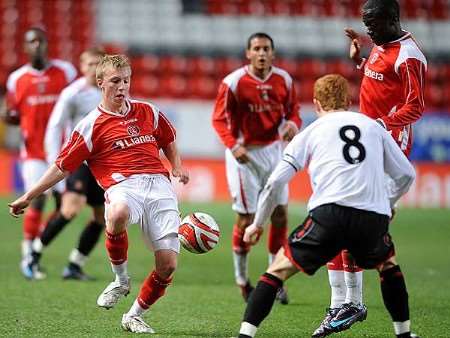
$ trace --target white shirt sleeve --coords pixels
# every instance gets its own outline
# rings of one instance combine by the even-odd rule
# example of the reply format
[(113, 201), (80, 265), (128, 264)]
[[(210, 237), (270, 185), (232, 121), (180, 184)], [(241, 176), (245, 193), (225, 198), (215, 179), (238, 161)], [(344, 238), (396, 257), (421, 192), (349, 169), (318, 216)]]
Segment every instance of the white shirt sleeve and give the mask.
[(276, 167), (270, 176), (265, 186), (258, 199), (257, 209), (253, 224), (255, 224), (259, 227), (263, 227), (277, 205), (278, 201), (278, 197), (282, 192), (284, 187), (292, 178), (297, 172), (290, 162), (288, 162), (283, 159)]
[(393, 208), (395, 204), (400, 198), (400, 197), (406, 193), (413, 182), (415, 178), (415, 172), (414, 168), (395, 142), (389, 133), (383, 131), (384, 161), (384, 171), (392, 178), (393, 182), (389, 188), (389, 197), (391, 208)]
[(72, 97), (67, 91), (63, 91), (59, 97), (54, 107), (47, 125), (46, 133), (44, 143), (47, 158), (47, 162), (50, 164), (54, 162), (58, 156), (62, 147), (63, 134), (64, 134), (67, 123), (70, 118), (71, 114), (71, 102), (70, 98)]

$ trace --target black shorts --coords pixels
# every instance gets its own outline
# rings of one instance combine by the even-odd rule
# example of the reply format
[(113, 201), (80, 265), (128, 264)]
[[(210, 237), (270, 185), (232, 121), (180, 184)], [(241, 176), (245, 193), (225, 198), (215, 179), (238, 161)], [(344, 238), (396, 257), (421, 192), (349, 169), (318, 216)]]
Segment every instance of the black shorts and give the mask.
[(289, 237), (288, 242), (285, 248), (286, 255), (296, 267), (308, 274), (312, 275), (322, 266), (332, 259), (343, 249), (347, 249), (354, 258), (358, 266), (364, 269), (372, 269), (394, 254), (394, 245), (388, 231), (389, 217), (374, 212), (361, 210), (349, 207), (340, 206), (335, 204), (326, 204), (313, 209), (305, 220), (303, 224), (296, 228)]
[(69, 191), (78, 193), (86, 196), (88, 205), (95, 207), (103, 205), (105, 200), (104, 197), (104, 192), (102, 188), (98, 185), (94, 177), (88, 167), (83, 163), (78, 169), (68, 176), (66, 183), (66, 190)]

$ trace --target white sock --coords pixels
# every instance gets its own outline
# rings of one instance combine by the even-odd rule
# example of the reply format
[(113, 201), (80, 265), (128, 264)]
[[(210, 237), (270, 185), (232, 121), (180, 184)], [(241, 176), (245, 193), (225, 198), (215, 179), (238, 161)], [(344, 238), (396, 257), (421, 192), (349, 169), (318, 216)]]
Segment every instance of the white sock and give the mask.
[(395, 334), (398, 335), (403, 333), (410, 332), (410, 320), (406, 320), (408, 321), (400, 322), (393, 322), (394, 330)]
[(256, 333), (257, 329), (257, 327), (247, 322), (242, 322), (239, 334), (248, 335), (246, 336), (254, 337)]
[(111, 264), (112, 270), (116, 275), (116, 281), (117, 281), (121, 284), (128, 284), (128, 280), (129, 280), (128, 276), (127, 267), (127, 261), (125, 261), (125, 262), (119, 265), (117, 265)]
[(362, 304), (363, 272), (361, 271), (356, 272), (352, 272), (344, 271), (344, 275), (347, 292), (346, 291), (345, 304), (350, 302), (356, 304)]
[(74, 248), (71, 252), (69, 256), (69, 262), (73, 263), (81, 267), (83, 267), (84, 266), (87, 259), (87, 256), (83, 255), (78, 249)]
[(41, 253), (43, 249), (44, 246), (40, 238), (35, 238), (33, 241), (31, 246), (32, 250), (38, 253)]
[(137, 316), (141, 317), (144, 313), (148, 311), (148, 309), (145, 309), (141, 307), (137, 299), (136, 299), (127, 314), (129, 316)]
[(328, 270), (329, 283), (331, 288), (331, 297), (330, 308), (340, 308), (345, 301), (346, 293), (346, 289), (344, 275), (344, 270)]
[(234, 269), (235, 279), (237, 284), (243, 286), (248, 282), (248, 255), (247, 253), (243, 254), (239, 254), (235, 252), (233, 252), (233, 257)]
[(270, 266), (274, 260), (276, 256), (276, 254), (269, 253), (268, 257), (268, 261), (269, 265)]
[(32, 245), (32, 240), (23, 239), (21, 245), (22, 258), (26, 258), (30, 256), (31, 255)]

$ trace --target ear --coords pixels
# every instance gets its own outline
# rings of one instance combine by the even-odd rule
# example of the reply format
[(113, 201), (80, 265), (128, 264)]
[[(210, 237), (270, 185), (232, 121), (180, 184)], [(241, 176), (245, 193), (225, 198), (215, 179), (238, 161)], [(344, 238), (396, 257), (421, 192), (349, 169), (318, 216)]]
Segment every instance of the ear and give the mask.
[(101, 88), (102, 88), (103, 80), (104, 79), (96, 79), (98, 87)]
[(313, 102), (315, 109), (316, 112), (318, 113), (322, 111), (322, 107), (320, 102), (315, 98), (313, 98)]
[(249, 61), (250, 59), (250, 50), (248, 49), (246, 49), (246, 57)]

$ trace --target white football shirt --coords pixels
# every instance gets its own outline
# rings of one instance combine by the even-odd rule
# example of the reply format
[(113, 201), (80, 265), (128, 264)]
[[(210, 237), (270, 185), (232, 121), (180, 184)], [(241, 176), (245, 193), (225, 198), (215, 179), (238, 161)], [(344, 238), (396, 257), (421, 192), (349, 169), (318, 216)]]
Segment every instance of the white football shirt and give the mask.
[[(412, 166), (388, 132), (376, 122), (363, 114), (346, 111), (328, 113), (315, 121), (293, 139), (285, 148), (283, 159), (271, 175), (266, 186), (262, 192), (254, 224), (262, 226), (270, 213), (273, 196), (278, 193), (280, 187), (288, 182), (299, 170), (308, 167), (313, 193), (308, 203), (308, 211), (324, 204), (331, 203), (374, 212), (390, 216), (392, 206), (408, 189), (415, 177), (415, 172)], [(393, 179), (391, 194), (388, 198), (385, 173)]]
[(68, 131), (68, 136), (76, 124), (89, 113), (97, 107), (101, 100), (101, 92), (99, 88), (88, 83), (86, 78), (82, 77), (75, 81), (64, 89), (58, 99), (52, 112), (47, 126), (45, 138), (45, 146), (48, 163), (53, 163), (61, 150), (65, 132)]

